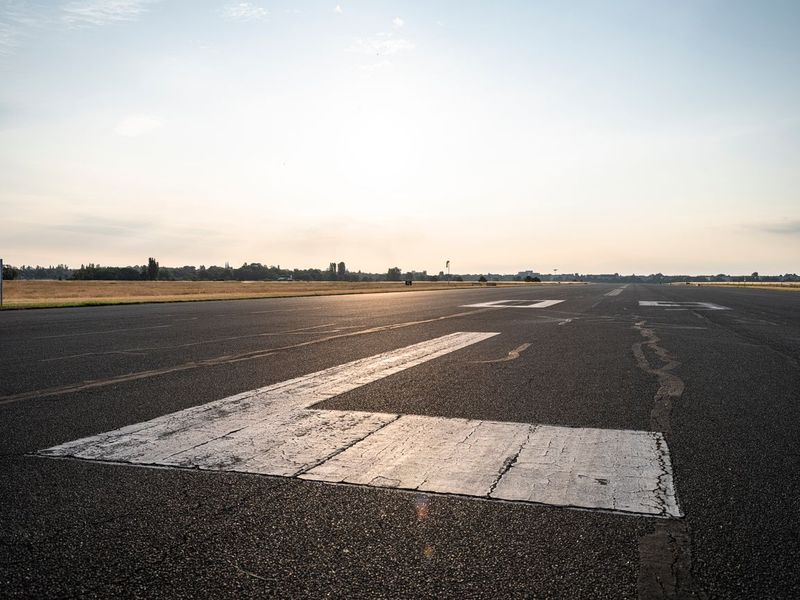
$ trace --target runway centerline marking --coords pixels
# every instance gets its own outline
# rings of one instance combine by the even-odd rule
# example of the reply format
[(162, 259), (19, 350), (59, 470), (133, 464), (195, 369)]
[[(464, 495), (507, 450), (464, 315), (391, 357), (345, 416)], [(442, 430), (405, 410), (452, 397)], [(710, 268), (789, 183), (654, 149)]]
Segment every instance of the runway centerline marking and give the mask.
[(523, 301), (519, 300), (501, 300), (489, 302), (479, 303), (465, 305), (461, 305), (462, 307), (489, 308), (546, 308), (563, 302), (563, 300), (549, 300), (533, 301), (527, 300)]
[(689, 302), (667, 301), (645, 301), (639, 300), (639, 306), (644, 307), (650, 307), (685, 310), (731, 310), (731, 308), (708, 302)]
[(170, 324), (159, 324), (161, 325), (115, 329), (92, 331), (86, 331), (63, 334), (41, 336), (30, 338), (35, 340), (52, 339), (93, 335), (108, 335), (106, 334), (125, 332), (167, 328), (173, 326)]
[(522, 423), (312, 408), (325, 400), (498, 335), (493, 332), (458, 332), (166, 415), (148, 421), (41, 450), (39, 455), (127, 464), (253, 473), (327, 482), (394, 488), (622, 512), (666, 518), (681, 516), (675, 495), (670, 456), (663, 435), (656, 432), (560, 427)]

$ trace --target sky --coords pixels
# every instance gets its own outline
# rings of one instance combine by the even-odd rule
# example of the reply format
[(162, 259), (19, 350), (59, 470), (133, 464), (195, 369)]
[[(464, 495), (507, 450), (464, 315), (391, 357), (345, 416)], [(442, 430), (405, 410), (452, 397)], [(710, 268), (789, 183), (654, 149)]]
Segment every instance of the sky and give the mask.
[(800, 272), (800, 3), (795, 1), (585, 2), (471, 2), (143, 0), (0, 0), (0, 256), (9, 264), (142, 264), (152, 255), (164, 266), (257, 262), (306, 269), (344, 260), (350, 270), (381, 272), (391, 266), (437, 273), (449, 259), (454, 273), (538, 271), (699, 274)]

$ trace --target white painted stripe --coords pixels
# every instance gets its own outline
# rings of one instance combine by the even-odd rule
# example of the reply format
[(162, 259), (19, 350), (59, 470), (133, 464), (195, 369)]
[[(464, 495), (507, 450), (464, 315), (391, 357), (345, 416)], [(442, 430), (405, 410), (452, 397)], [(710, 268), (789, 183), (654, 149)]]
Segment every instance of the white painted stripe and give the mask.
[(623, 292), (624, 288), (621, 287), (608, 292), (604, 295), (609, 297), (616, 296)]
[(488, 497), (490, 490), (499, 477), (503, 465), (516, 454), (533, 426), (526, 424), (480, 421), (407, 415), (303, 475), (305, 479), (358, 484)]
[(563, 300), (545, 300), (523, 307), (526, 308), (545, 308), (556, 305), (563, 302)]
[(543, 300), (541, 301), (523, 304), (508, 304), (514, 302), (520, 302), (515, 300), (499, 300), (501, 301), (496, 301), (473, 304), (466, 305), (462, 305), (462, 307), (473, 307), (496, 308), (545, 308), (556, 305), (564, 301), (562, 300)]
[(664, 517), (679, 517), (667, 445), (660, 433), (542, 426), (528, 424), (352, 411), (331, 411), (309, 408), (319, 402), (498, 334), (492, 333), (456, 333), (167, 415), (146, 422), (43, 450), (40, 454), (107, 461), (301, 477), (308, 479), (588, 508), (596, 508)]
[(707, 302), (687, 302), (665, 301), (639, 301), (639, 305), (643, 307), (675, 308), (705, 310), (730, 310), (729, 307)]
[(304, 479), (466, 495), (508, 500), (533, 502), (568, 507), (594, 508), (659, 516), (677, 517), (681, 515), (675, 496), (669, 454), (662, 434), (653, 432), (562, 427), (417, 416), (404, 416), (317, 467), (300, 476)]
[[(389, 352), (384, 353), (170, 414), (103, 434), (74, 441), (43, 451), (43, 454), (143, 464), (191, 464), (200, 468), (218, 468), (216, 455), (205, 454), (203, 449), (210, 444), (217, 450), (223, 445), (237, 444), (249, 436), (255, 439), (269, 436), (270, 447), (279, 454), (284, 444), (294, 444), (293, 436), (308, 433), (303, 427), (313, 414), (304, 410), (312, 405), (435, 358), (497, 335), (483, 332), (459, 332)], [(342, 444), (351, 443), (350, 435), (358, 435), (364, 427), (378, 428), (398, 416), (357, 413), (369, 419), (347, 417), (340, 423), (333, 411), (325, 411), (331, 430), (328, 434), (342, 440)], [(272, 474), (296, 474), (304, 468), (306, 464), (288, 473), (282, 465), (274, 471), (265, 470), (253, 471)], [(311, 447), (307, 462), (313, 464), (318, 458), (316, 449)], [(316, 425), (323, 427), (326, 423), (319, 421)], [(266, 450), (259, 446), (262, 455)]]
[(670, 456), (662, 434), (656, 432), (539, 426), (524, 446), (504, 477), (500, 479), (491, 496), (508, 500), (522, 500), (562, 506), (594, 507), (620, 511), (677, 517), (681, 515), (675, 496)]

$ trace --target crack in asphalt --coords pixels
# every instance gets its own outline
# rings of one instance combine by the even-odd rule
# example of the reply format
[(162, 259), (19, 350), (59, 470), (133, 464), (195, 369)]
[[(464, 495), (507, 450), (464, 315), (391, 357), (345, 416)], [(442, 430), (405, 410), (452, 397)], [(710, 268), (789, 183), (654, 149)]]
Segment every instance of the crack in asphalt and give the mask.
[[(637, 586), (639, 599), (659, 599), (688, 598), (693, 596), (691, 577), (691, 554), (689, 530), (685, 518), (680, 518), (657, 524), (652, 533), (639, 538), (640, 569)], [(633, 328), (639, 331), (643, 339), (632, 345), (632, 351), (639, 368), (657, 379), (659, 386), (654, 397), (654, 403), (651, 413), (651, 428), (667, 435), (671, 434), (671, 414), (674, 401), (681, 397), (685, 388), (683, 380), (672, 372), (682, 364), (668, 350), (659, 345), (660, 340), (653, 327), (647, 327), (646, 320), (635, 321)], [(665, 455), (661, 437), (654, 435), (658, 452), (658, 459), (661, 469), (655, 495), (663, 516), (666, 512), (666, 488), (663, 481), (667, 474)], [(645, 347), (649, 348), (664, 365), (658, 368), (651, 366), (644, 352)]]

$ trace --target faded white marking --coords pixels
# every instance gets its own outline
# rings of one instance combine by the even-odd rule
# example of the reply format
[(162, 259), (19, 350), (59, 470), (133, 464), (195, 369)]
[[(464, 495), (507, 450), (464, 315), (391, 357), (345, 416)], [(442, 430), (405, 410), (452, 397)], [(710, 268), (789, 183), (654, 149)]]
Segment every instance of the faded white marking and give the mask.
[(484, 312), (489, 309), (477, 309), (422, 320), (402, 322), (339, 333), (333, 333), (314, 339), (289, 345), (233, 355), (228, 354), (201, 360), (195, 360), (165, 368), (134, 372), (98, 380), (94, 380), (3, 396), (0, 396), (0, 406), (30, 399), (36, 399), (106, 386), (209, 366), (260, 359), (282, 351), (291, 350), (334, 340), (392, 330), (472, 315)]
[(509, 423), (407, 415), (303, 475), (300, 478), (332, 482), (348, 483), (487, 497), (504, 463), (516, 454), (533, 426), (527, 424)]
[(535, 302), (511, 300), (502, 300), (496, 301), (464, 305), (462, 307), (496, 308), (546, 308), (563, 302), (563, 300), (544, 300)]
[(85, 438), (41, 451), (41, 455), (126, 463), (244, 472), (366, 485), (627, 512), (663, 517), (681, 516), (675, 498), (669, 452), (660, 433), (543, 426), (529, 424), (353, 411), (320, 410), (311, 408), (314, 404), (498, 334), (461, 332), (370, 357), (95, 436)]
[(653, 307), (686, 310), (729, 310), (731, 308), (707, 302), (687, 302), (665, 301), (639, 301), (639, 305), (643, 307)]
[[(242, 462), (247, 454), (234, 449), (241, 445), (254, 447), (254, 452), (281, 452), (287, 445), (293, 448), (297, 441), (293, 438), (307, 434), (306, 422), (316, 420), (322, 435), (328, 435), (335, 449), (351, 442), (350, 433), (360, 434), (365, 418), (371, 419), (366, 426), (376, 428), (394, 419), (398, 415), (373, 415), (369, 413), (354, 413), (358, 419), (339, 411), (338, 418), (333, 411), (317, 411), (330, 420), (327, 424), (308, 407), (366, 384), (491, 337), (498, 333), (460, 332), (356, 361), (156, 418), (152, 420), (54, 447), (42, 453), (52, 455), (65, 455), (88, 459), (153, 464), (191, 465), (200, 468), (222, 468), (217, 455), (223, 446), (230, 449), (231, 458), (223, 462), (232, 464)], [(295, 474), (318, 459), (317, 450), (310, 446), (308, 460), (287, 474), (283, 458), (273, 470), (267, 464), (261, 469), (249, 471), (278, 475)], [(215, 454), (205, 452), (208, 444), (214, 448)]]
[(305, 479), (449, 493), (572, 507), (591, 508), (677, 518), (681, 514), (675, 498), (668, 452), (662, 434), (652, 432), (540, 426), (528, 424), (417, 416), (404, 416), (301, 476)]
[(621, 287), (610, 291), (608, 293), (604, 294), (605, 296), (610, 297), (616, 296), (623, 292), (625, 287)]
[[(296, 335), (312, 335), (320, 329), (334, 325), (336, 323), (329, 323), (320, 325), (284, 331), (249, 334), (237, 336), (220, 338), (211, 338), (194, 342), (168, 346), (135, 347), (122, 350), (114, 350), (98, 352), (92, 352), (52, 357), (40, 359), (40, 362), (50, 362), (80, 358), (84, 358), (88, 356), (102, 356), (114, 354), (122, 354), (143, 355), (147, 351), (152, 351), (169, 350), (208, 344), (219, 344), (220, 342), (233, 341), (242, 339), (266, 337), (274, 337)], [(333, 333), (345, 328), (324, 331), (318, 333)]]
[(556, 305), (563, 302), (563, 300), (545, 300), (538, 302), (525, 307), (526, 308), (545, 308)]
[(495, 498), (528, 501), (565, 506), (588, 507), (656, 515), (680, 516), (671, 476), (671, 462), (662, 434), (656, 432), (539, 426), (524, 445), (505, 476), (501, 478), (491, 495)]
[(161, 324), (161, 325), (127, 328), (105, 330), (77, 332), (62, 334), (42, 336), (31, 338), (35, 340), (50, 339), (73, 337), (93, 335), (105, 335), (114, 333), (145, 330), (169, 328), (173, 325), (169, 324)]

